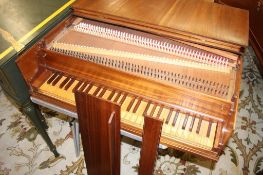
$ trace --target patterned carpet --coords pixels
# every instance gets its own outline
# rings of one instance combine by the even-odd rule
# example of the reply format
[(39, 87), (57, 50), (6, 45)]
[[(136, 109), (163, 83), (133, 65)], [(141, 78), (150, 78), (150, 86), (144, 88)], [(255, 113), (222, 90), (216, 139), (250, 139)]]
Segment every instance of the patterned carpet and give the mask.
[[(247, 50), (245, 56), (241, 94), (238, 118), (235, 131), (222, 155), (217, 163), (210, 161), (188, 154), (169, 149), (159, 151), (159, 157), (156, 163), (155, 175), (161, 175), (165, 174), (170, 175), (182, 174), (193, 175), (197, 174), (208, 175), (219, 175), (262, 174), (263, 164), (263, 110), (263, 80), (255, 66), (252, 58), (255, 57), (253, 51)], [(80, 157), (75, 157), (73, 142), (68, 122), (69, 118), (50, 110), (42, 109), (49, 126), (49, 134), (61, 155), (60, 157), (56, 158), (51, 153), (42, 139), (31, 124), (8, 100), (0, 88), (0, 175), (20, 175), (24, 174), (29, 175), (49, 175), (58, 174), (62, 175), (77, 174), (86, 174), (83, 152)], [(140, 150), (140, 143), (126, 138), (122, 138), (121, 153), (121, 171), (123, 175), (128, 175), (137, 174), (137, 170)]]

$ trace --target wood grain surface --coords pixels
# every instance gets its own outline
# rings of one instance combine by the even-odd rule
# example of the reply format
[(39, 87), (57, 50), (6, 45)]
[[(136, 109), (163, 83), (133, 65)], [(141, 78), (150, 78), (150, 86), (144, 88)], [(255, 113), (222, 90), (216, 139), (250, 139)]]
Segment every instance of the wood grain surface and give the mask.
[(153, 118), (149, 116), (145, 116), (144, 119), (143, 135), (142, 140), (142, 144), (140, 156), (139, 167), (138, 174), (141, 175), (148, 175), (153, 174), (155, 165), (155, 162), (157, 158), (158, 153), (157, 150), (159, 145), (162, 127), (163, 121), (158, 119)]
[(87, 168), (88, 174), (91, 175), (119, 175), (120, 173), (120, 106), (105, 100), (91, 96), (85, 93), (77, 91), (75, 94), (77, 110), (83, 147)]
[(191, 40), (191, 36), (196, 37), (200, 36), (203, 40), (208, 39), (245, 46), (248, 44), (248, 36), (249, 26), (248, 12), (244, 10), (208, 2), (201, 0), (168, 0), (164, 1), (154, 0), (113, 0), (109, 1), (103, 0), (94, 1), (90, 0), (80, 0), (73, 4), (73, 6), (75, 13), (82, 13), (89, 17), (122, 25), (124, 23), (128, 26), (137, 27), (141, 30), (144, 26), (148, 30), (152, 28), (157, 28), (167, 32), (168, 31), (181, 34), (189, 37), (188, 40)]

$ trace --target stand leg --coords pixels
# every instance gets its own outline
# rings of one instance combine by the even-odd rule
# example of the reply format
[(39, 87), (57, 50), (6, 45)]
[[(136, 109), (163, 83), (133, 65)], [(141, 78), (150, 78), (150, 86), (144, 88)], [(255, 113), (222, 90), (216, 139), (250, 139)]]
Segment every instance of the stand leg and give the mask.
[(31, 101), (29, 101), (23, 106), (22, 107), (22, 111), (26, 116), (30, 118), (30, 119), (36, 127), (36, 128), (47, 144), (49, 148), (54, 154), (57, 158), (59, 155), (59, 154), (56, 149), (56, 148), (53, 144), (46, 131), (47, 126), (43, 125), (43, 121), (40, 120), (38, 116), (39, 116), (40, 112), (40, 111), (37, 110), (34, 105)]
[(155, 165), (155, 162), (157, 158), (157, 152), (160, 141), (161, 133), (163, 122), (163, 121), (158, 119), (147, 116), (145, 116), (144, 119), (144, 123), (142, 139), (142, 144), (140, 156), (138, 174), (141, 175), (149, 175), (153, 174)]
[(74, 124), (75, 128), (76, 138), (76, 144), (78, 152), (77, 156), (81, 155), (80, 154), (80, 136), (79, 125), (78, 120), (75, 120)]
[(80, 155), (80, 148), (79, 133), (79, 128), (78, 121), (76, 119), (72, 119), (70, 122), (70, 125), (73, 136), (74, 147), (75, 149), (75, 153), (77, 157)]

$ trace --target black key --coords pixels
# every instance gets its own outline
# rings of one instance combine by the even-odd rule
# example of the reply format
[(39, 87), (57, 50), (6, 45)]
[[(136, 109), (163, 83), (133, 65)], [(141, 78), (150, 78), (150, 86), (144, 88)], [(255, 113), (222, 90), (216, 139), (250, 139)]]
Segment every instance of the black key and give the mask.
[(88, 82), (84, 82), (84, 83), (79, 90), (81, 92), (83, 92), (87, 86), (88, 84)]
[(70, 80), (70, 77), (66, 77), (68, 78), (65, 78), (63, 82), (60, 84), (59, 88), (63, 88), (68, 81)]
[(146, 107), (143, 113), (143, 116), (146, 116), (147, 114), (147, 112), (151, 103), (152, 102), (149, 102)]
[(84, 82), (79, 81), (76, 85), (72, 90), (73, 93), (75, 93), (83, 83)]
[(199, 134), (201, 126), (202, 120), (200, 117), (197, 128), (196, 133)]
[(161, 106), (156, 117), (159, 119), (160, 116), (163, 110), (163, 106)]
[(86, 87), (85, 93), (88, 93), (91, 89), (93, 86), (92, 82), (91, 84), (90, 82), (87, 88)]
[(166, 119), (165, 123), (168, 124), (170, 120), (173, 110), (171, 108), (169, 112), (169, 113)]
[(177, 119), (179, 115), (179, 111), (176, 111), (176, 113), (173, 120), (172, 125), (173, 126), (175, 126)]
[(182, 128), (184, 130), (186, 127), (189, 116), (189, 114), (186, 114), (184, 120)]
[(104, 88), (99, 95), (100, 98), (104, 95), (107, 89), (105, 88)]
[(55, 86), (62, 77), (63, 77), (62, 74), (59, 74), (54, 80), (52, 83), (52, 86)]
[(68, 88), (72, 85), (75, 80), (76, 79), (71, 78), (71, 79), (67, 84), (64, 89), (64, 90), (68, 90)]
[(100, 86), (98, 87), (97, 88), (94, 92), (93, 95), (96, 96), (97, 96), (97, 95), (101, 89), (103, 87)]
[(115, 104), (117, 102), (121, 95), (121, 92), (118, 92), (118, 93), (114, 100)]
[(128, 106), (126, 110), (127, 111), (129, 112), (131, 110), (131, 106), (132, 107), (134, 102), (136, 98), (134, 96), (133, 98)]
[(189, 127), (189, 131), (191, 132), (192, 131), (195, 119), (195, 117), (193, 117)]
[(47, 84), (50, 84), (58, 75), (57, 71), (56, 73), (55, 73), (48, 79)]
[(208, 128), (206, 136), (209, 137), (210, 135), (211, 130), (212, 122), (209, 122)]
[(124, 102), (127, 96), (127, 94), (125, 94), (122, 98), (120, 102), (120, 104), (121, 106)]
[(151, 118), (154, 114), (155, 110), (157, 106), (157, 104), (155, 104), (152, 109), (150, 114)]
[(107, 100), (111, 100), (113, 97), (115, 93), (115, 90), (113, 90), (110, 95), (107, 99)]
[(139, 99), (138, 100), (133, 110), (133, 113), (136, 113), (141, 103), (142, 99), (141, 98)]

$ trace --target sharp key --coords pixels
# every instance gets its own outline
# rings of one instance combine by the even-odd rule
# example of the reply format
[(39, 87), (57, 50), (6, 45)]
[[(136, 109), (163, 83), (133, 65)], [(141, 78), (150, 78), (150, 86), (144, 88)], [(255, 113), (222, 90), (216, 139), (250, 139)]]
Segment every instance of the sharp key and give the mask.
[(117, 96), (118, 95), (118, 91), (115, 91), (114, 95), (113, 96), (110, 101), (113, 102), (114, 102), (114, 100)]
[(75, 93), (83, 83), (82, 81), (79, 81), (76, 85), (72, 90), (73, 93)]
[(97, 96), (100, 91), (102, 88), (100, 85), (94, 92), (93, 95), (96, 96)]
[(92, 82), (91, 84), (90, 82), (89, 84), (85, 90), (85, 93), (89, 93), (89, 92), (93, 86)]
[(183, 121), (182, 129), (185, 130), (186, 126), (189, 116), (189, 114), (185, 114), (184, 123)]
[(126, 97), (122, 105), (121, 106), (122, 110), (121, 108), (122, 111), (126, 111), (127, 107), (132, 99), (130, 96), (126, 96)]
[(83, 92), (86, 87), (87, 87), (88, 83), (89, 82), (84, 82), (84, 84), (80, 87), (79, 91), (82, 92)]
[(207, 145), (208, 138), (206, 136), (208, 128), (209, 122), (205, 120), (203, 120), (202, 123), (200, 130), (201, 140), (200, 139), (200, 144), (205, 145)]
[(140, 105), (142, 99), (140, 98), (139, 98), (133, 110), (133, 113), (137, 113), (135, 112), (139, 109), (138, 108)]
[(59, 88), (63, 88), (65, 85), (70, 79), (70, 77), (66, 77), (63, 82), (59, 85)]
[(74, 78), (71, 78), (69, 82), (68, 82), (64, 88), (64, 90), (66, 90), (67, 91), (73, 83), (75, 81)]
[(75, 96), (73, 92), (72, 94), (73, 89), (77, 84), (79, 81), (77, 80), (76, 79), (68, 89), (66, 92), (67, 92), (67, 97), (72, 101), (76, 100), (75, 99)]
[(110, 95), (107, 99), (108, 100), (110, 100), (110, 102), (115, 93), (115, 90), (113, 90)]
[(157, 106), (157, 104), (153, 104), (155, 105), (153, 106), (150, 114), (150, 117), (153, 117)]
[(191, 135), (191, 137), (192, 141), (198, 143), (198, 142), (200, 138), (199, 134), (196, 132), (199, 124), (200, 118), (196, 117), (195, 118), (192, 130)]
[(108, 98), (112, 92), (113, 91), (107, 90), (106, 90), (105, 94), (101, 97), (104, 99), (108, 99)]
[(173, 112), (173, 111), (174, 110), (170, 109), (169, 113), (166, 118), (165, 123), (168, 124), (170, 120), (171, 116)]
[[(126, 117), (129, 121), (133, 122), (137, 119), (135, 118), (133, 118), (133, 113), (132, 112), (137, 103), (138, 99), (136, 97), (132, 99), (127, 109), (128, 111), (127, 112), (130, 113), (126, 115)], [(128, 109), (130, 107), (129, 111)], [(131, 104), (131, 107), (130, 106)]]
[(206, 137), (210, 137), (211, 128), (212, 124), (212, 122), (209, 122), (208, 129), (207, 130)]
[(149, 106), (147, 113), (144, 115), (152, 116), (150, 115), (152, 111), (152, 110), (155, 105), (154, 105), (152, 102)]
[(140, 127), (143, 127), (144, 118), (143, 114), (148, 103), (144, 101), (140, 100), (140, 104), (137, 110), (136, 111), (135, 115), (137, 115), (136, 124), (139, 124)]
[[(163, 125), (163, 127), (162, 131), (166, 133), (168, 133), (170, 128), (171, 128), (171, 125), (169, 123), (170, 119), (167, 120), (167, 119), (169, 116), (170, 115), (171, 117), (172, 110), (168, 109), (164, 107), (163, 106), (162, 114), (161, 112), (160, 118), (166, 121), (165, 122)], [(167, 121), (169, 122), (166, 122)]]
[(55, 73), (48, 79), (47, 84), (50, 84), (58, 75), (57, 71), (56, 73)]
[(114, 101), (116, 104), (119, 99), (121, 95), (121, 91), (120, 93), (119, 91), (114, 100)]
[(99, 97), (102, 98), (105, 93), (107, 89), (106, 88), (102, 88), (104, 89), (100, 92)]
[(192, 132), (195, 121), (196, 117), (193, 116), (189, 127), (189, 131)]
[(200, 117), (197, 127), (196, 132), (198, 134), (199, 134), (201, 126), (202, 120)]
[(179, 115), (179, 111), (176, 111), (173, 119), (172, 126), (175, 126), (177, 119)]
[(92, 94), (90, 95), (94, 94), (94, 93), (98, 88), (99, 87), (95, 85), (94, 84), (88, 93), (88, 94)]
[(159, 119), (161, 115), (163, 110), (163, 106), (160, 106), (159, 110), (157, 114), (156, 118)]
[(126, 111), (127, 107), (132, 99), (131, 97), (127, 96), (124, 101), (122, 105), (121, 106), (121, 118), (125, 118), (128, 112)]
[(146, 107), (143, 113), (143, 116), (146, 116), (149, 108), (151, 104), (151, 102), (148, 102)]
[(183, 124), (185, 120), (185, 115), (183, 113), (179, 113), (177, 121), (178, 125), (175, 126), (177, 135), (181, 137), (185, 136), (183, 134), (185, 130), (182, 129)]
[(213, 147), (214, 142), (214, 138), (216, 134), (217, 123), (212, 123), (211, 132), (210, 133), (209, 140), (207, 144), (209, 147)]
[(188, 140), (189, 140), (189, 139), (191, 136), (191, 132), (189, 131), (189, 127), (190, 127), (192, 120), (192, 118), (189, 114), (188, 118), (185, 128), (183, 132), (183, 137)]
[[(48, 90), (46, 91), (53, 92), (51, 93), (59, 97), (65, 97), (67, 96), (67, 92), (64, 91), (59, 88), (58, 89), (58, 85), (56, 86), (52, 86), (49, 84), (45, 83), (39, 88), (45, 91)], [(60, 81), (57, 83), (59, 84), (63, 82), (66, 77), (62, 77)]]
[[(183, 118), (184, 118), (182, 114), (183, 113), (181, 113), (178, 111), (174, 111), (175, 114), (172, 115), (176, 116), (174, 117), (173, 124), (176, 123), (174, 124), (176, 125), (172, 125), (171, 130), (171, 134), (174, 135), (180, 136), (181, 133), (180, 132), (182, 126)], [(177, 122), (174, 122), (175, 120), (175, 118), (177, 118), (176, 121)]]
[(127, 94), (124, 94), (122, 98), (119, 103), (121, 106), (125, 100), (127, 96)]
[[(121, 104), (120, 103), (122, 100), (124, 96), (124, 94), (120, 93), (120, 96), (116, 102), (117, 104)], [(116, 96), (116, 98), (117, 98), (117, 97)]]
[(132, 106), (128, 112), (129, 112), (129, 115), (125, 116), (130, 118), (126, 118), (129, 120), (133, 122), (136, 121), (137, 117), (136, 114), (135, 116), (133, 112), (132, 112), (136, 105), (138, 101), (138, 98), (134, 98), (136, 99), (134, 100)]
[(129, 104), (126, 110), (127, 112), (131, 112), (130, 111), (134, 103), (136, 98), (134, 97), (132, 97), (132, 99)]
[(52, 86), (55, 86), (63, 76), (64, 75), (60, 74), (53, 80), (55, 81), (52, 81)]

